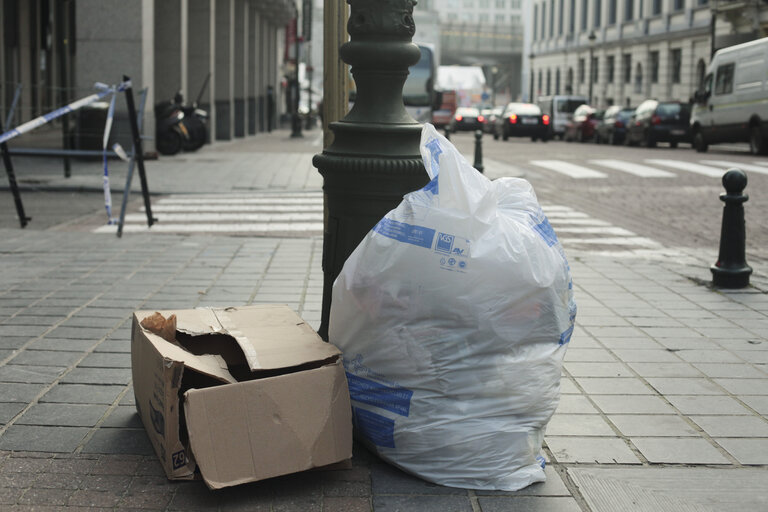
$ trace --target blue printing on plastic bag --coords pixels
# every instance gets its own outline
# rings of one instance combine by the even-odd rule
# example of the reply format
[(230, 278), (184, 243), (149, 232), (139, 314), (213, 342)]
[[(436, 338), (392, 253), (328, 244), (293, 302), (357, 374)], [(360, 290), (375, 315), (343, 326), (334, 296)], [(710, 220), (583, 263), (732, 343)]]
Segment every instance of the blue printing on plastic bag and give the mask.
[(435, 234), (435, 230), (427, 227), (404, 223), (387, 218), (384, 218), (372, 228), (375, 232), (398, 241), (426, 248), (431, 248)]
[(349, 372), (346, 372), (351, 400), (369, 404), (394, 413), (407, 417), (409, 414), (410, 405), (413, 391), (400, 387), (393, 387), (382, 384), (378, 382), (360, 377)]
[(443, 151), (439, 139), (433, 138), (423, 145), (429, 150), (431, 157), (431, 165), (433, 173), (432, 173), (436, 178), (439, 173), (439, 156)]
[(354, 425), (369, 440), (373, 443), (378, 446), (390, 448), (395, 448), (394, 437), (394, 420), (361, 408), (353, 407)]
[(534, 225), (533, 229), (538, 232), (541, 237), (542, 237), (549, 247), (554, 246), (558, 241), (557, 237), (551, 225), (545, 216), (542, 221)]
[(426, 185), (421, 189), (422, 191), (431, 193), (435, 195), (439, 195), (439, 180), (437, 176), (434, 178)]

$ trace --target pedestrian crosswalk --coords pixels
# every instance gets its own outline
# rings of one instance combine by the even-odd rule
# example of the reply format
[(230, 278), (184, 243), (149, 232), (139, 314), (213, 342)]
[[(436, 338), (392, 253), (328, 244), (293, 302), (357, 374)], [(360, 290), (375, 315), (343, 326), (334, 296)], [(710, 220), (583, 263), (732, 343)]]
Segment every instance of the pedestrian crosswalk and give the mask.
[(527, 162), (535, 168), (542, 168), (550, 170), (574, 179), (609, 179), (612, 175), (610, 171), (630, 174), (643, 178), (673, 178), (678, 176), (680, 171), (684, 173), (693, 173), (712, 178), (720, 178), (729, 168), (738, 168), (745, 171), (759, 174), (768, 175), (768, 162), (759, 161), (750, 163), (722, 160), (707, 159), (696, 162), (673, 159), (649, 158), (640, 162), (615, 159), (588, 159), (585, 165), (577, 164), (570, 161), (549, 159), (545, 160), (532, 160)]

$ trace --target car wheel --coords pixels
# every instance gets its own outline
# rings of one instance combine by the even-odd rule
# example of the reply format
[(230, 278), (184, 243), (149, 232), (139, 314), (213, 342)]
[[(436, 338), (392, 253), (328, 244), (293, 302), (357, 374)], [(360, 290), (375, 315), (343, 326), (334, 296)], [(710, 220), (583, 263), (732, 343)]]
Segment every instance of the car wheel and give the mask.
[(599, 132), (595, 132), (594, 139), (595, 144), (602, 144), (602, 137), (601, 137)]
[(615, 145), (616, 143), (616, 141), (614, 133), (611, 131), (610, 133), (609, 131), (607, 143), (610, 145)]
[(699, 129), (694, 134), (693, 141), (693, 145), (696, 151), (702, 153), (707, 151), (708, 146), (704, 139), (703, 135)]
[(499, 140), (499, 136), (498, 132), (494, 132), (493, 136), (494, 140)]
[(673, 141), (674, 142), (670, 142), (670, 147), (673, 148), (673, 149), (678, 147), (678, 143)]
[(767, 145), (763, 135), (762, 130), (759, 125), (751, 126), (750, 135), (750, 150), (752, 154), (758, 155), (762, 155), (766, 153)]
[(656, 143), (652, 138), (648, 132), (645, 132), (643, 138), (643, 144), (648, 148), (654, 148), (656, 145)]
[(506, 129), (504, 132), (503, 130), (502, 139), (505, 141), (507, 141), (509, 137), (508, 132), (507, 134)]

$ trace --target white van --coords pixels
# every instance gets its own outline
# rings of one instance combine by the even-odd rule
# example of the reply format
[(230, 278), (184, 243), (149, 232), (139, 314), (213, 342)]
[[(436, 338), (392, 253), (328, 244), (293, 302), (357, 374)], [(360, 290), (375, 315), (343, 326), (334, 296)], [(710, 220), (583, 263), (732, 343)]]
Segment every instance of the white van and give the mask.
[(551, 139), (556, 136), (562, 140), (564, 136), (566, 123), (572, 118), (574, 112), (579, 106), (587, 103), (587, 98), (583, 96), (561, 95), (555, 95), (553, 96), (538, 97), (537, 103), (543, 114), (549, 115), (550, 119), (548, 139)]
[(710, 144), (729, 142), (749, 142), (752, 154), (768, 154), (768, 37), (758, 40), (721, 49), (713, 56), (702, 84), (694, 96), (694, 104), (691, 117), (693, 147), (699, 152), (705, 152)]

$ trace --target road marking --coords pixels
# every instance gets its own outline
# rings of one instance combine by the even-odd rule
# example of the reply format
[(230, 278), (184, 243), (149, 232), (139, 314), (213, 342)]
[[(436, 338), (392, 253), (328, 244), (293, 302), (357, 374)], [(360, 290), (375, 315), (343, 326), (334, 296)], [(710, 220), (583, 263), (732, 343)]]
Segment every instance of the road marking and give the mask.
[(737, 168), (745, 171), (749, 171), (768, 175), (768, 167), (764, 167), (759, 165), (754, 165), (737, 162), (726, 161), (716, 160), (701, 160), (702, 163), (715, 165), (722, 166), (726, 171), (730, 168)]
[(605, 178), (608, 176), (601, 172), (564, 161), (558, 160), (534, 160), (529, 163), (544, 168), (545, 168), (565, 175), (575, 179)]
[[(323, 222), (311, 223), (277, 222), (263, 223), (166, 223), (159, 222), (150, 227), (137, 224), (125, 224), (122, 232), (185, 233), (196, 233), (200, 232), (213, 233), (268, 233), (272, 234), (290, 232), (295, 236), (298, 232), (308, 236), (323, 234)], [(117, 229), (113, 224), (96, 228), (95, 233), (114, 233)]]
[(667, 159), (646, 159), (645, 162), (674, 168), (707, 176), (717, 178), (721, 178), (725, 171), (725, 170), (715, 167), (677, 160)]
[(585, 234), (597, 234), (619, 236), (636, 237), (636, 234), (626, 229), (612, 226), (602, 226), (600, 227), (562, 227), (556, 228), (556, 233)]
[[(322, 212), (312, 213), (245, 213), (241, 212), (231, 213), (211, 213), (203, 212), (181, 213), (169, 213), (165, 212), (162, 216), (162, 222), (231, 222), (229, 221), (251, 222), (323, 222), (323, 216)], [(144, 222), (146, 219), (146, 214), (142, 213), (134, 213), (125, 215), (125, 222)]]
[(589, 162), (645, 178), (659, 177), (662, 178), (669, 178), (676, 177), (676, 174), (640, 164), (621, 160), (603, 159), (596, 160), (589, 160)]
[(563, 245), (571, 244), (606, 245), (624, 245), (628, 246), (661, 247), (661, 244), (653, 240), (643, 237), (619, 237), (609, 238), (565, 238), (560, 240)]

